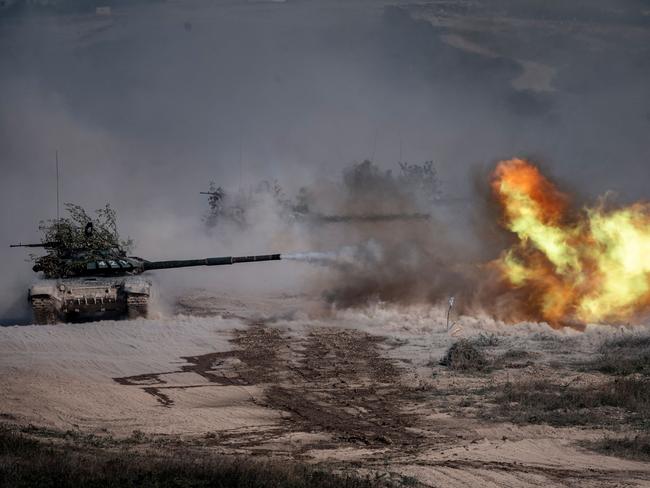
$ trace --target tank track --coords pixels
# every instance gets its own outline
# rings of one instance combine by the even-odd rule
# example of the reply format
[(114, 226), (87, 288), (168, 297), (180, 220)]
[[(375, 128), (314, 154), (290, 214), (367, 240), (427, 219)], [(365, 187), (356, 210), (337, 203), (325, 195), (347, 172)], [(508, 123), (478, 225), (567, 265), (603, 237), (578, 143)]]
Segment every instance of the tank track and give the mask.
[(38, 325), (43, 325), (54, 324), (58, 322), (58, 315), (53, 298), (45, 298), (35, 297), (31, 299), (34, 321), (34, 323)]
[(148, 305), (149, 297), (145, 295), (127, 295), (127, 314), (129, 319), (144, 318), (148, 317)]

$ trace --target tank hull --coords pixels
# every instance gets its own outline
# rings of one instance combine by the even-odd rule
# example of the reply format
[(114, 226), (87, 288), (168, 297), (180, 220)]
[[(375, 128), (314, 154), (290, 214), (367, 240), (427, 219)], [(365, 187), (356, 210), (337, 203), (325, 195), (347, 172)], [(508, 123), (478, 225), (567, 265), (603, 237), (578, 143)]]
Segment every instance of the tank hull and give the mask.
[(122, 276), (118, 277), (100, 277), (68, 278), (41, 280), (33, 284), (29, 291), (29, 300), (31, 302), (35, 324), (46, 324), (84, 320), (96, 320), (147, 317), (148, 311), (148, 306), (151, 293), (151, 282), (140, 276)]

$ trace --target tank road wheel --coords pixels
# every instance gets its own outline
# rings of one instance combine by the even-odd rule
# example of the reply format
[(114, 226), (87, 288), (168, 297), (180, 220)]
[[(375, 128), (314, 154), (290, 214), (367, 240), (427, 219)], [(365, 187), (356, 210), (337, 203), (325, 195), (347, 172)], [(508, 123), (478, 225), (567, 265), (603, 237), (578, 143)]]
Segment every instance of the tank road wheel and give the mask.
[(148, 317), (148, 301), (149, 297), (146, 295), (137, 295), (127, 295), (127, 313), (129, 319), (144, 318)]
[(41, 325), (54, 324), (58, 322), (58, 316), (54, 301), (54, 299), (47, 297), (33, 297), (31, 300), (34, 319), (34, 324)]

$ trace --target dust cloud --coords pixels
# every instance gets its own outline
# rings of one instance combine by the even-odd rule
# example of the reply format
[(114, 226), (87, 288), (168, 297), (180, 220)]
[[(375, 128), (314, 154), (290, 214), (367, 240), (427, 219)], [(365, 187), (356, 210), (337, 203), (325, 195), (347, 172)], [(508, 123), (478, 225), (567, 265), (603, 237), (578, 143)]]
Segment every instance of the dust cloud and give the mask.
[[(55, 152), (59, 151), (61, 200), (97, 209), (109, 201), (118, 212), (120, 231), (136, 240), (135, 254), (152, 260), (270, 252), (334, 252), (338, 269), (323, 269), (299, 262), (160, 272), (154, 274), (168, 297), (187, 287), (225, 287), (239, 293), (317, 290), (338, 307), (357, 306), (375, 300), (403, 303), (435, 302), (473, 286), (474, 264), (496, 257), (504, 238), (481, 192), (487, 170), (499, 159), (519, 154), (545, 163), (551, 174), (585, 199), (612, 190), (624, 201), (647, 197), (650, 114), (649, 19), (641, 2), (591, 2), (570, 10), (564, 2), (550, 2), (542, 11), (536, 2), (500, 1), (498, 13), (483, 2), (442, 12), (435, 2), (412, 5), (402, 1), (242, 2), (119, 2), (109, 16), (99, 16), (78, 3), (61, 0), (59, 9), (12, 8), (22, 2), (6, 2), (0, 11), (0, 156), (2, 163), (0, 206), (2, 276), (0, 280), (0, 319), (6, 324), (27, 318), (26, 289), (35, 277), (23, 251), (7, 248), (12, 242), (38, 241), (37, 221), (56, 217)], [(202, 220), (208, 208), (204, 192), (212, 179), (231, 193), (248, 191), (261, 181), (277, 181), (292, 199), (305, 186), (313, 193), (313, 210), (323, 215), (421, 212), (431, 215), (426, 221), (320, 223), (286, 222), (277, 201), (270, 199), (251, 210), (245, 227), (224, 223), (209, 231)], [(344, 180), (344, 173), (363, 160), (398, 179), (398, 162), (435, 163), (441, 194), (429, 201), (397, 189), (356, 193)]]

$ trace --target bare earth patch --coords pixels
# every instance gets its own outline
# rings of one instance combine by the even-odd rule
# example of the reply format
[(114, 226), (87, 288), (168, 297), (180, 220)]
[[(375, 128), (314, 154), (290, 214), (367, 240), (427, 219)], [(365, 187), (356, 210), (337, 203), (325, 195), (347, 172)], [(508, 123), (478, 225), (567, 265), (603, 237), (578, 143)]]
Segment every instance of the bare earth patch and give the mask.
[(232, 305), (227, 298), (211, 298), (210, 307), (224, 309), (224, 316), (181, 317), (159, 320), (0, 329), (0, 366), (3, 378), (0, 407), (3, 422), (41, 440), (87, 445), (100, 450), (126, 446), (139, 452), (174, 452), (175, 448), (208, 456), (253, 456), (261, 460), (292, 460), (341, 473), (353, 473), (376, 484), (451, 486), (646, 486), (650, 477), (646, 456), (649, 419), (647, 377), (639, 373), (605, 372), (595, 365), (617, 332), (608, 328), (556, 332), (537, 324), (508, 327), (469, 317), (460, 319), (464, 338), (452, 337), (444, 328), (444, 312), (435, 310), (379, 309), (317, 314), (311, 319), (289, 310), (300, 300), (268, 297)]

